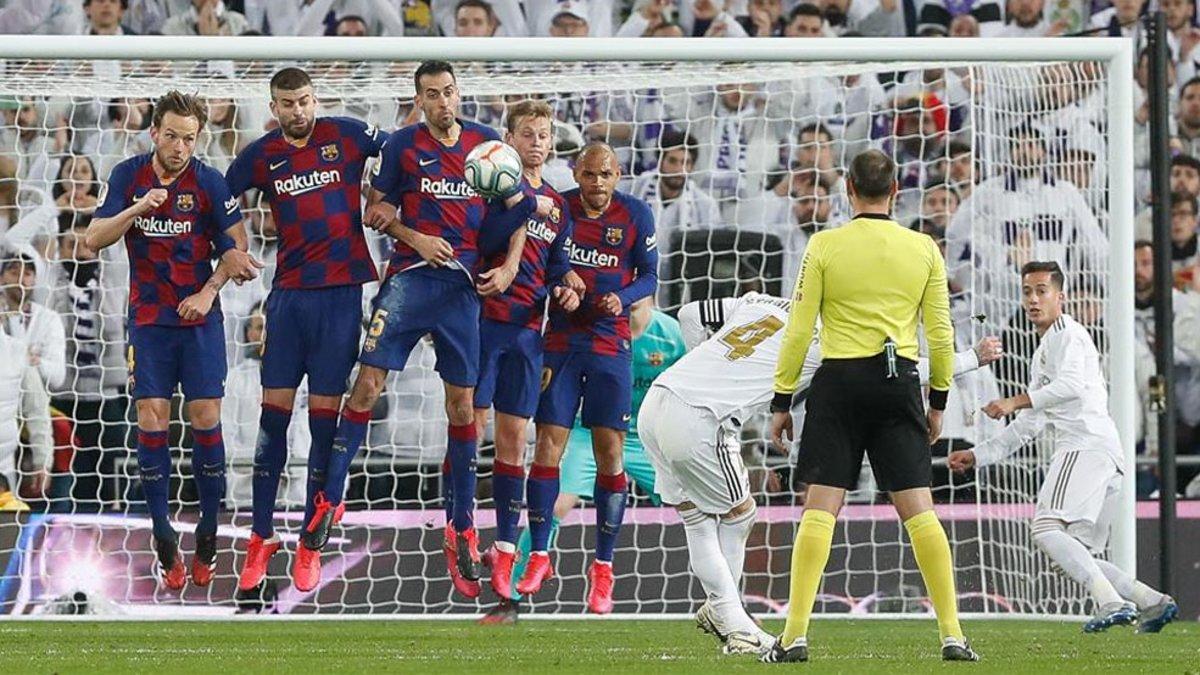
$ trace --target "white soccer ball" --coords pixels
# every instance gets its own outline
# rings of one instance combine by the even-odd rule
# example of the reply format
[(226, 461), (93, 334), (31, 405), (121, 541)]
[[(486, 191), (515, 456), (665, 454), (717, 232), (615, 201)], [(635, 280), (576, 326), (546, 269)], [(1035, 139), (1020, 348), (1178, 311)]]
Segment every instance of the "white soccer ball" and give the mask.
[(522, 163), (516, 150), (503, 142), (494, 140), (482, 143), (471, 150), (467, 157), (464, 168), (464, 177), (469, 186), (485, 198), (493, 198), (511, 193), (521, 180)]

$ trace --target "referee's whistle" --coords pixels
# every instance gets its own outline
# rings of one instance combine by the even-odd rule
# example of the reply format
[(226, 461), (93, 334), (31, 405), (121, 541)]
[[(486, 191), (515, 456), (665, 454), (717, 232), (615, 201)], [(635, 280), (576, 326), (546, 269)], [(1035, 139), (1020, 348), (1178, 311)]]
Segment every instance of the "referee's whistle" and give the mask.
[(884, 351), (886, 362), (886, 379), (896, 379), (898, 376), (896, 343), (889, 337), (885, 340), (884, 347)]

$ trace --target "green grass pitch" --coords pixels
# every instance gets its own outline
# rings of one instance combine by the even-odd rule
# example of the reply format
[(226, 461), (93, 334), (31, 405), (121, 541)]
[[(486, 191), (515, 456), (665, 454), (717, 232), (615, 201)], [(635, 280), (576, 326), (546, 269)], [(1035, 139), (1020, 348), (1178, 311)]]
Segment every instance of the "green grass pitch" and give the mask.
[[(695, 673), (800, 669), (815, 673), (921, 673), (926, 669), (1035, 675), (1047, 672), (1200, 673), (1200, 624), (1179, 621), (1158, 635), (1135, 635), (1130, 628), (1097, 635), (1082, 635), (1079, 624), (1023, 621), (967, 621), (964, 626), (984, 661), (977, 664), (940, 662), (933, 621), (814, 621), (810, 663), (766, 666), (749, 657), (724, 657), (714, 639), (699, 632), (691, 621), (523, 621), (514, 626), (482, 627), (466, 621), (354, 621), (56, 623), (8, 622), (0, 625), (0, 662), (8, 673), (126, 673), (130, 672), (227, 674), (253, 672), (292, 673), (483, 673), (487, 669), (508, 674), (556, 672)], [(778, 631), (782, 625), (768, 621), (767, 630)]]

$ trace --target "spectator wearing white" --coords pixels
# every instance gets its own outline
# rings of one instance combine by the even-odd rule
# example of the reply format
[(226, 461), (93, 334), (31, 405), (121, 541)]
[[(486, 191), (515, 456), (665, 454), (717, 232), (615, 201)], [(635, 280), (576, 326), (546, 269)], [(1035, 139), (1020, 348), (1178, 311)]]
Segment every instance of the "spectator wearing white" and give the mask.
[(1090, 28), (1100, 30), (1098, 36), (1119, 37), (1138, 37), (1138, 46), (1144, 45), (1144, 34), (1139, 22), (1146, 0), (1113, 0), (1112, 6), (1094, 13), (1089, 23)]
[(786, 173), (780, 181), (760, 194), (740, 202), (737, 216), (739, 227), (745, 230), (760, 230), (777, 236), (783, 249), (783, 288), (793, 288), (807, 243), (815, 232), (827, 228), (832, 221), (832, 201), (830, 197), (830, 188), (818, 171), (808, 169)]
[(1046, 0), (1008, 0), (1006, 22), (1004, 28), (1000, 33), (1000, 37), (1036, 37), (1059, 36), (1068, 31), (1068, 21), (1063, 17), (1052, 23), (1045, 11)]
[(775, 37), (782, 36), (786, 23), (784, 16), (783, 0), (749, 0), (747, 15), (738, 17), (738, 21), (746, 32), (753, 37)]
[(492, 31), (483, 35), (489, 36), (494, 35), (504, 37), (524, 37), (529, 35), (529, 28), (519, 0), (433, 0), (432, 7), (436, 24), (444, 35), (464, 36), (481, 36), (481, 23), (490, 23)]
[(97, 175), (109, 175), (113, 166), (122, 161), (127, 157), (149, 152), (152, 146), (148, 128), (150, 116), (150, 103), (143, 99), (118, 99), (108, 103), (102, 116), (100, 133), (90, 134), (81, 151), (89, 156), (98, 158)]
[(5, 123), (0, 129), (0, 154), (11, 156), (17, 165), (16, 175), (22, 189), (34, 189), (48, 192), (48, 188), (57, 173), (58, 159), (68, 146), (65, 121), (55, 118), (44, 101), (40, 99), (26, 98), (20, 100), (18, 110), (4, 109)]
[(952, 19), (948, 30), (949, 37), (977, 38), (981, 36), (981, 28), (978, 20), (972, 14), (960, 14)]
[(80, 0), (9, 0), (0, 11), (0, 34), (78, 35), (82, 33), (86, 22)]
[(905, 33), (903, 4), (901, 0), (819, 0), (819, 5), (829, 26), (836, 34), (841, 35), (851, 32), (867, 37), (902, 37)]
[(613, 36), (614, 30), (613, 17), (614, 11), (613, 0), (525, 0), (525, 13), (531, 34), (535, 36), (578, 37), (584, 36), (599, 37)]
[(1168, 41), (1171, 52), (1171, 59), (1176, 63), (1181, 81), (1185, 81), (1196, 75), (1196, 65), (1194, 61), (1196, 44), (1200, 44), (1200, 29), (1194, 25), (1195, 11), (1195, 0), (1159, 0), (1158, 6), (1164, 13), (1169, 34)]
[(128, 8), (124, 15), (123, 23), (137, 35), (156, 35), (162, 33), (162, 27), (169, 17), (185, 13), (189, 7), (191, 0), (128, 0)]
[(1197, 197), (1180, 192), (1171, 194), (1170, 215), (1170, 236), (1172, 255), (1172, 269), (1177, 287), (1190, 287), (1197, 264), (1200, 260), (1197, 254), (1197, 228), (1199, 224)]
[(91, 35), (130, 35), (137, 34), (123, 23), (124, 15), (128, 8), (129, 0), (84, 0), (83, 6), (88, 20), (84, 33)]
[(56, 180), (51, 193), (59, 209), (63, 211), (74, 211), (90, 214), (97, 208), (100, 185), (93, 162), (86, 155), (68, 155), (61, 163)]
[(794, 7), (788, 15), (784, 30), (784, 37), (834, 37), (833, 33), (826, 25), (823, 12), (817, 5), (809, 3), (800, 3)]
[(975, 18), (979, 25), (979, 35), (983, 37), (996, 37), (1003, 31), (1003, 8), (999, 0), (964, 0), (956, 2), (952, 0), (926, 0), (919, 9), (918, 28), (919, 33), (928, 28), (937, 28), (948, 34), (953, 20), (957, 16), (968, 14)]
[(630, 191), (636, 197), (645, 201), (654, 213), (662, 268), (668, 269), (668, 258), (672, 255), (676, 233), (692, 230), (706, 230), (719, 227), (722, 223), (718, 203), (690, 178), (700, 151), (694, 138), (675, 131), (667, 131), (660, 137), (661, 149), (657, 168), (644, 172), (636, 178)]
[(687, 34), (681, 26), (675, 22), (678, 17), (675, 6), (675, 0), (637, 0), (624, 23), (617, 30), (615, 37), (683, 37)]
[(950, 222), (960, 205), (960, 199), (958, 195), (947, 183), (940, 181), (933, 181), (925, 186), (922, 191), (922, 196), (918, 220), (923, 223), (927, 233), (937, 241), (943, 241)]
[[(261, 377), (263, 338), (265, 323), (263, 309), (260, 304), (252, 310), (244, 321), (235, 343), (239, 353), (234, 367), (230, 369), (225, 388), (229, 405), (222, 405), (222, 421), (229, 464), (227, 475), (227, 498), (234, 507), (250, 505), (252, 496), (253, 462), (258, 440), (262, 392)], [(306, 394), (306, 382), (298, 389), (292, 421), (287, 430), (287, 444), (289, 455), (284, 474), (284, 484), (277, 498), (278, 505), (290, 507), (302, 506), (305, 499), (305, 466), (311, 445), (311, 433), (303, 420), (307, 419), (308, 398)]]
[(1177, 150), (1194, 157), (1200, 157), (1200, 76), (1196, 76), (1187, 81), (1180, 89), (1180, 95), (1175, 117), (1175, 136), (1173, 143)]
[[(1185, 154), (1180, 154), (1172, 157), (1170, 166), (1169, 183), (1171, 193), (1181, 193), (1195, 197), (1200, 197), (1200, 160)], [(1135, 239), (1153, 240), (1152, 208), (1148, 206), (1139, 212), (1135, 221)]]
[(974, 156), (970, 145), (960, 141), (951, 141), (948, 148), (949, 160), (946, 167), (945, 178), (960, 197), (960, 201), (964, 201), (970, 196), (976, 182), (981, 178), (979, 170), (974, 160)]
[[(223, 0), (192, 0), (191, 6), (186, 12), (172, 16), (162, 25), (162, 34), (167, 35), (236, 36), (248, 31), (249, 26), (245, 17), (240, 13), (226, 9)], [(280, 1), (280, 5), (286, 4)]]
[(748, 37), (747, 32), (726, 7), (725, 3), (717, 0), (678, 0), (678, 22), (686, 36), (699, 37)]

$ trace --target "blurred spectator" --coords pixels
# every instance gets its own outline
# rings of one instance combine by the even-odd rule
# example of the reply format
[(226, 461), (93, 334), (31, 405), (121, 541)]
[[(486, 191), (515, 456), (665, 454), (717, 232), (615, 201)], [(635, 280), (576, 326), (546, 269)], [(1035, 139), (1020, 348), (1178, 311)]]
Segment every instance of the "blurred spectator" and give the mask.
[(1180, 151), (1194, 157), (1200, 157), (1200, 76), (1196, 76), (1184, 83), (1180, 89), (1179, 102), (1175, 114), (1176, 140)]
[(925, 0), (920, 9), (918, 23), (918, 32), (922, 32), (929, 28), (935, 28), (949, 34), (953, 18), (963, 15), (970, 15), (977, 21), (979, 28), (978, 34), (984, 37), (995, 37), (1003, 31), (1003, 9), (999, 0)]
[(85, 144), (83, 150), (88, 156), (99, 158), (98, 177), (102, 180), (108, 176), (113, 166), (127, 157), (149, 152), (152, 146), (149, 131), (151, 105), (149, 101), (144, 99), (118, 99), (107, 104), (101, 131), (97, 134), (93, 134)]
[(980, 37), (980, 25), (978, 20), (971, 14), (961, 14), (952, 19), (948, 30), (949, 37), (956, 37), (975, 38)]
[[(227, 10), (222, 0), (192, 0), (191, 6), (186, 12), (172, 16), (162, 25), (162, 34), (167, 35), (237, 36), (247, 31), (249, 26), (244, 15), (235, 11)], [(276, 5), (288, 5), (286, 1), (271, 4)]]
[(83, 155), (69, 155), (61, 163), (52, 192), (56, 204), (62, 211), (74, 211), (89, 214), (96, 210), (101, 182), (97, 178), (95, 167), (90, 158)]
[(247, 113), (243, 113), (243, 107), (231, 99), (211, 98), (206, 100), (208, 111), (208, 121), (196, 144), (195, 155), (218, 170), (224, 172), (238, 152), (253, 140), (252, 130), (257, 126), (247, 118), (251, 116)]
[(1184, 82), (1197, 74), (1193, 57), (1194, 48), (1200, 41), (1200, 29), (1194, 25), (1195, 7), (1195, 0), (1160, 0), (1159, 7), (1164, 13), (1169, 34), (1168, 40), (1172, 61), (1177, 65), (1179, 78)]
[(454, 17), (454, 29), (452, 34), (458, 37), (489, 37), (496, 35), (499, 23), (491, 5), (483, 0), (460, 0), (455, 8)]
[(334, 35), (340, 37), (368, 37), (370, 34), (366, 21), (361, 16), (353, 15), (345, 15), (339, 17), (334, 29)]
[(737, 19), (745, 31), (752, 37), (773, 37), (782, 36), (786, 23), (784, 16), (783, 0), (748, 0), (748, 14)]
[(694, 139), (679, 132), (669, 131), (660, 136), (661, 152), (657, 168), (644, 172), (636, 178), (630, 191), (634, 196), (646, 201), (654, 213), (660, 253), (665, 267), (666, 259), (673, 251), (675, 233), (693, 229), (711, 229), (722, 225), (719, 207), (716, 201), (689, 178), (695, 167), (699, 149)]
[[(1098, 36), (1121, 37), (1130, 37), (1139, 36), (1142, 31), (1138, 21), (1147, 0), (1113, 0), (1112, 5), (1093, 14), (1089, 23), (1092, 29), (1102, 29)], [(1139, 46), (1144, 43), (1139, 39)]]
[[(597, 37), (613, 36), (613, 0), (527, 0), (524, 4), (526, 16), (531, 34), (535, 36), (576, 37), (588, 36)], [(500, 16), (502, 24), (505, 19)]]
[[(243, 321), (235, 342), (238, 352), (226, 381), (225, 394), (231, 403), (222, 406), (222, 421), (229, 463), (227, 497), (235, 508), (249, 506), (252, 494), (253, 462), (258, 440), (258, 421), (262, 400), (261, 368), (265, 319), (261, 303), (253, 309)], [(292, 418), (287, 435), (288, 459), (284, 473), (284, 483), (277, 496), (277, 503), (286, 506), (300, 506), (304, 504), (306, 463), (311, 443), (311, 434), (305, 421), (308, 414), (307, 386), (304, 382), (297, 391)]]
[(551, 37), (591, 37), (587, 6), (581, 3), (566, 2), (562, 4), (560, 10), (552, 17), (547, 34)]
[(854, 32), (866, 37), (899, 37), (905, 34), (903, 0), (821, 0), (818, 4), (830, 29), (838, 35)]
[(679, 0), (679, 24), (687, 36), (698, 37), (748, 37), (746, 31), (730, 12), (726, 10), (725, 3), (714, 0)]
[(789, 37), (826, 37), (826, 31), (824, 15), (818, 6), (810, 3), (802, 3), (795, 6), (789, 14), (784, 29), (784, 36)]
[(487, 23), (484, 14), (490, 21), (494, 33), (490, 32), (485, 35), (520, 37), (529, 36), (529, 28), (518, 0), (495, 0), (491, 2), (484, 0), (433, 0), (432, 8), (437, 24), (444, 35), (469, 36), (480, 36), (481, 24)]
[(674, 0), (638, 0), (629, 14), (626, 20), (617, 31), (616, 37), (683, 37), (685, 33), (684, 29), (675, 22), (676, 17)]
[[(936, 181), (925, 186), (923, 190), (919, 218), (922, 227), (911, 227), (931, 235), (934, 239), (940, 241), (944, 240), (947, 228), (960, 203), (957, 193), (946, 182)], [(914, 221), (913, 226), (918, 223)]]
[(1052, 23), (1044, 11), (1046, 0), (1008, 0), (1007, 9), (1006, 24), (998, 34), (1003, 37), (1042, 37), (1060, 35), (1065, 32), (1067, 28), (1066, 21), (1061, 19), (1056, 23)]
[(1093, 0), (1051, 0), (1043, 8), (1047, 21), (1052, 28), (1058, 25), (1062, 27), (1061, 33), (1055, 34), (1069, 36), (1083, 31), (1088, 27), (1093, 9)]
[(188, 12), (190, 0), (129, 0), (127, 3), (128, 9), (124, 12), (124, 22), (134, 33), (142, 35), (161, 34), (163, 26), (169, 17)]
[(981, 176), (975, 161), (971, 146), (960, 141), (952, 141), (949, 146), (948, 151), (949, 158), (945, 178), (949, 184), (959, 196), (961, 201), (965, 201), (970, 195), (975, 184), (980, 180)]
[(1198, 218), (1197, 197), (1181, 192), (1171, 193), (1171, 230), (1172, 268), (1175, 278), (1175, 285), (1180, 288), (1188, 288), (1192, 286), (1196, 266), (1200, 259), (1197, 255), (1197, 227), (1200, 222)]
[(128, 8), (128, 0), (84, 0), (83, 6), (88, 19), (86, 32), (91, 35), (125, 35), (136, 34), (123, 23), (124, 15)]
[(0, 11), (0, 34), (37, 34), (60, 35), (78, 35), (84, 32), (85, 22), (82, 0), (8, 0)]
[(736, 217), (736, 199), (739, 195), (751, 196), (759, 191), (763, 173), (775, 162), (774, 153), (768, 153), (768, 137), (760, 83), (718, 84), (713, 94), (689, 95), (668, 106), (670, 119), (679, 121), (677, 126), (698, 140), (700, 149), (696, 172), (699, 182), (720, 204), (725, 219), (731, 221)]

